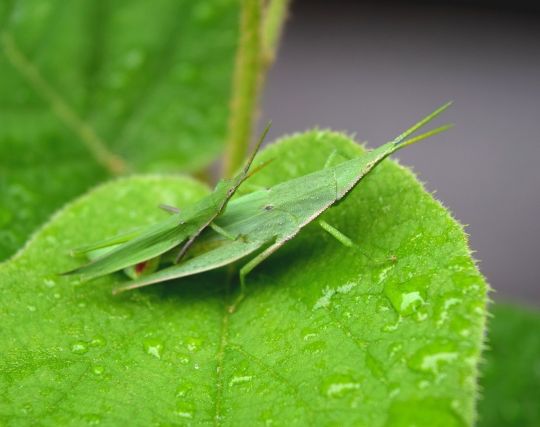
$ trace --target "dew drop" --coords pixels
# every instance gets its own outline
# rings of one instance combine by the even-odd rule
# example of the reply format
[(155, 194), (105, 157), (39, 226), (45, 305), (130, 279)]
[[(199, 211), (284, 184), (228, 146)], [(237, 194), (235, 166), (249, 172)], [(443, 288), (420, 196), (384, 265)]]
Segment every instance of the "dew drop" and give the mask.
[(106, 345), (106, 341), (104, 337), (100, 335), (93, 337), (92, 340), (90, 342), (90, 346), (95, 347), (103, 347)]
[(190, 352), (194, 352), (199, 350), (203, 344), (203, 340), (199, 338), (193, 337), (188, 337), (184, 342), (185, 345)]
[(377, 302), (376, 307), (376, 311), (379, 313), (390, 311), (392, 308), (390, 304), (386, 298), (380, 298)]
[(438, 375), (443, 367), (455, 361), (458, 357), (458, 353), (455, 345), (449, 342), (435, 342), (427, 345), (418, 350), (412, 357), (409, 362), (410, 367), (418, 371), (430, 373), (436, 375)]
[(229, 386), (231, 386), (248, 383), (252, 381), (253, 377), (254, 376), (233, 376), (229, 383)]
[(337, 294), (348, 294), (354, 288), (359, 284), (355, 282), (349, 282), (335, 288), (335, 289), (327, 287), (323, 290), (322, 295), (315, 303), (312, 310), (316, 310), (322, 308), (326, 308), (330, 306), (332, 298)]
[(187, 419), (192, 419), (194, 414), (194, 405), (190, 402), (182, 401), (180, 401), (176, 403), (175, 414), (179, 417)]
[(143, 347), (146, 353), (159, 359), (161, 358), (163, 351), (164, 347), (162, 342), (160, 340), (154, 339), (146, 339), (143, 343)]
[(396, 321), (395, 323), (385, 325), (380, 329), (384, 332), (391, 332), (396, 331), (402, 322), (402, 318), (403, 317), (399, 316)]
[(98, 375), (102, 375), (104, 372), (104, 367), (101, 365), (95, 365), (93, 368), (93, 370), (94, 374)]
[(400, 283), (393, 281), (388, 281), (384, 287), (384, 293), (391, 303), (396, 312), (403, 316), (407, 316), (417, 312), (425, 303), (425, 291), (430, 281), (428, 276), (417, 276), (405, 282)]
[(461, 304), (461, 299), (455, 296), (450, 295), (442, 296), (442, 299), (437, 306), (437, 326), (442, 326), (449, 318), (450, 309), (455, 306)]
[(82, 341), (78, 341), (74, 343), (73, 343), (71, 347), (71, 351), (76, 354), (82, 355), (88, 352), (88, 347), (86, 342)]
[(176, 397), (179, 398), (186, 397), (191, 393), (192, 389), (192, 384), (186, 382), (178, 385), (176, 389)]
[(336, 290), (338, 293), (345, 294), (349, 293), (350, 291), (358, 285), (356, 282), (349, 282), (345, 284), (338, 287)]
[(310, 332), (306, 334), (301, 338), (305, 341), (308, 341), (316, 337), (318, 335), (314, 332)]
[(315, 310), (328, 307), (330, 305), (332, 296), (335, 294), (335, 290), (327, 287), (323, 291), (323, 295), (318, 299), (313, 307), (313, 310)]
[(36, 307), (32, 305), (28, 305), (27, 307), (28, 311), (33, 312), (37, 311), (36, 310)]
[(383, 283), (386, 279), (391, 269), (392, 271), (393, 266), (388, 266), (381, 269), (381, 270), (378, 274), (376, 281), (378, 284)]
[(354, 380), (351, 376), (347, 375), (333, 375), (325, 380), (323, 384), (321, 389), (322, 393), (328, 397), (335, 398), (340, 398), (352, 393), (356, 390), (360, 389), (361, 386), (359, 382)]
[(186, 355), (180, 355), (178, 358), (179, 363), (183, 365), (185, 365), (189, 363), (190, 361), (190, 357)]

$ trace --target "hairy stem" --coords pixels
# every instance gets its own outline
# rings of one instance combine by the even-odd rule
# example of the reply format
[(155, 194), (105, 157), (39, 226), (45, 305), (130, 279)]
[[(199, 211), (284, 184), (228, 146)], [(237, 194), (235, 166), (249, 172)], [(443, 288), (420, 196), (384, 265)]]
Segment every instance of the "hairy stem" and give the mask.
[(227, 177), (233, 176), (236, 170), (242, 165), (247, 153), (251, 139), (256, 111), (264, 76), (274, 59), (289, 0), (271, 0), (264, 6), (262, 0), (243, 0), (239, 45), (236, 61), (229, 125), (223, 174)]
[(263, 20), (262, 37), (263, 61), (264, 71), (267, 71), (274, 61), (281, 36), (283, 31), (283, 27), (287, 16), (290, 0), (270, 0), (266, 8)]

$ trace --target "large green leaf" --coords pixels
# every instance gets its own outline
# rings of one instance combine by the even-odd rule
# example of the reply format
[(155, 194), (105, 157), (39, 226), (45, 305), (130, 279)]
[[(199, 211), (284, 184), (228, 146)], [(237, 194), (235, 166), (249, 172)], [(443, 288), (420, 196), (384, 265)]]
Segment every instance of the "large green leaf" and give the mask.
[(493, 316), (489, 322), (489, 331), (487, 343), (487, 348), (480, 378), (479, 427), (497, 427), (501, 426), (530, 427), (540, 426), (540, 400), (538, 396), (540, 389), (540, 313), (536, 310), (508, 305), (500, 305), (496, 304), (492, 311)]
[(150, 2), (142, 0), (122, 1), (90, 0), (3, 0), (0, 6), (0, 217), (0, 260), (14, 252), (26, 239), (31, 231), (61, 205), (113, 173), (129, 170), (197, 170), (215, 158), (224, 139), (237, 34), (239, 2), (235, 0), (159, 0)]
[[(248, 276), (248, 296), (233, 315), (226, 309), (236, 292), (236, 274), (228, 281), (227, 270), (162, 284), (112, 298), (110, 289), (124, 279), (121, 274), (86, 283), (54, 275), (79, 264), (66, 255), (69, 248), (85, 244), (157, 218), (156, 204), (165, 202), (182, 207), (207, 192), (201, 185), (183, 178), (134, 177), (104, 185), (66, 207), (32, 239), (23, 251), (0, 268), (1, 312), (0, 413), (5, 424), (27, 423), (36, 419), (48, 425), (84, 423), (153, 425), (189, 422), (198, 425), (276, 425), (455, 426), (470, 425), (474, 418), (477, 368), (484, 328), (486, 285), (470, 257), (462, 229), (406, 170), (386, 160), (338, 205), (323, 216), (360, 245), (361, 251), (342, 246), (313, 223)], [(344, 156), (358, 154), (361, 149), (339, 133), (313, 132), (285, 139), (262, 152), (261, 158), (275, 160), (253, 177), (252, 184), (268, 185), (320, 168), (336, 147)], [(395, 264), (386, 260), (395, 255)]]

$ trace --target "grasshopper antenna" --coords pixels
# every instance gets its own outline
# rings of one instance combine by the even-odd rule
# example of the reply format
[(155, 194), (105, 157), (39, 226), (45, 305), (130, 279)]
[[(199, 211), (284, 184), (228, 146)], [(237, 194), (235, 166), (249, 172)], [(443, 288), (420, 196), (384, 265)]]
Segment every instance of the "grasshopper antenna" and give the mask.
[[(241, 173), (236, 176), (231, 182), (232, 186), (229, 188), (226, 196), (221, 203), (212, 217), (194, 234), (188, 240), (181, 248), (175, 258), (174, 262), (175, 264), (179, 263), (193, 243), (196, 239), (206, 227), (210, 226), (214, 219), (221, 214), (221, 213), (225, 208), (228, 202), (240, 186), (249, 176), (249, 170), (254, 159), (266, 136), (271, 126), (271, 121), (269, 121), (261, 135), (254, 149), (248, 159)], [(267, 162), (255, 169), (256, 172), (269, 163)]]
[[(430, 114), (421, 120), (401, 134), (392, 141), (396, 145), (400, 144), (415, 132), (426, 124), (433, 120), (452, 105), (452, 101), (450, 101), (438, 108)], [(428, 136), (424, 135), (422, 139), (426, 138)], [(416, 142), (420, 139), (417, 139), (413, 142)], [(438, 133), (442, 131), (438, 129)], [(410, 140), (408, 145), (411, 143)]]
[(158, 207), (163, 210), (171, 214), (176, 214), (180, 213), (180, 209), (176, 207), (170, 205), (164, 204), (160, 204)]
[(258, 152), (268, 133), (271, 127), (272, 123), (271, 121), (268, 121), (256, 145), (246, 163), (246, 164), (243, 169), (243, 176), (247, 176), (248, 172), (255, 157)]

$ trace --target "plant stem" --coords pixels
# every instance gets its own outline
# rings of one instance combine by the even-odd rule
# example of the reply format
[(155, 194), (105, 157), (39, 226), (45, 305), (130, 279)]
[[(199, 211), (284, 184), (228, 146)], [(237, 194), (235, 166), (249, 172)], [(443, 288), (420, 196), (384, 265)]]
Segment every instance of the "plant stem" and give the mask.
[(287, 17), (288, 7), (291, 0), (270, 0), (270, 1), (265, 10), (262, 33), (263, 65), (266, 72), (273, 63), (275, 59), (277, 50), (282, 33), (284, 24)]
[(273, 61), (287, 9), (288, 0), (271, 0), (266, 7), (263, 20), (263, 4), (261, 0), (243, 0), (242, 8), (239, 43), (236, 60), (229, 124), (223, 173), (227, 177), (231, 177), (243, 163), (247, 153), (251, 139), (256, 111), (264, 76)]

